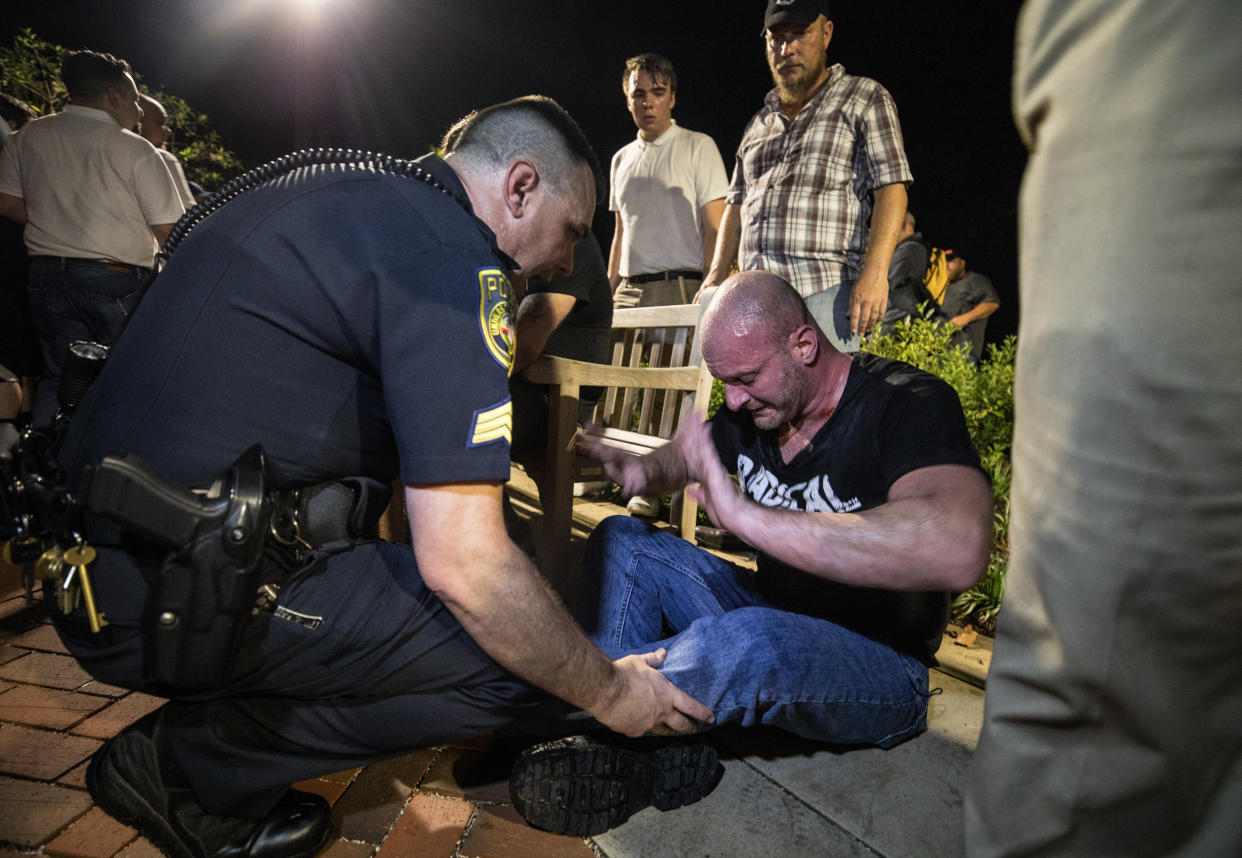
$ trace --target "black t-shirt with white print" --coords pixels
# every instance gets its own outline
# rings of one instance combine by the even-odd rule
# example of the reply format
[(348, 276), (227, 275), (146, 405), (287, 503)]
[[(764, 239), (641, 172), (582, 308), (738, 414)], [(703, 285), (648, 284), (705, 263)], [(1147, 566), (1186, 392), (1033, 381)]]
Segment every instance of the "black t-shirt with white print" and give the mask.
[[(744, 492), (761, 505), (813, 512), (842, 513), (865, 510), (884, 504), (892, 483), (913, 470), (934, 465), (955, 464), (979, 467), (956, 392), (942, 379), (901, 362), (859, 352), (854, 358), (844, 391), (834, 413), (808, 445), (786, 464), (781, 455), (776, 432), (758, 430), (749, 415), (721, 409), (712, 419), (713, 438), (726, 468), (737, 475)], [(764, 554), (759, 554), (757, 584), (763, 595), (784, 609), (827, 619), (931, 662), (947, 622), (950, 594), (943, 591), (909, 592), (851, 586), (826, 580), (794, 568)]]

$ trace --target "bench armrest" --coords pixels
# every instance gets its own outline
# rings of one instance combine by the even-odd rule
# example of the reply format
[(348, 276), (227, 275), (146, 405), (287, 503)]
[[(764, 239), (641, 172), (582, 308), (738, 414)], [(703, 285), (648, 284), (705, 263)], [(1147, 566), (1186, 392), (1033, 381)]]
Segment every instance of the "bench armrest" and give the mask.
[(694, 366), (665, 368), (623, 367), (581, 361), (544, 355), (530, 364), (521, 374), (529, 381), (542, 384), (612, 387), (631, 387), (653, 389), (695, 390), (699, 380), (699, 368)]

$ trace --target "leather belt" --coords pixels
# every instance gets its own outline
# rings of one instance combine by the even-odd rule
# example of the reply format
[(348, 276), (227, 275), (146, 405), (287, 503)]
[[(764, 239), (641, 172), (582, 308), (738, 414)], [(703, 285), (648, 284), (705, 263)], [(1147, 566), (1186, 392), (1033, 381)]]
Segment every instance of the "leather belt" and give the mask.
[(703, 276), (702, 271), (692, 270), (672, 270), (668, 271), (633, 275), (625, 277), (628, 282), (638, 284), (657, 281), (672, 281), (680, 278), (701, 280)]
[(145, 276), (151, 274), (151, 268), (122, 263), (111, 260), (101, 260), (84, 258), (49, 256), (35, 255), (30, 257), (30, 261), (48, 261), (66, 264), (81, 264), (101, 267), (111, 272)]

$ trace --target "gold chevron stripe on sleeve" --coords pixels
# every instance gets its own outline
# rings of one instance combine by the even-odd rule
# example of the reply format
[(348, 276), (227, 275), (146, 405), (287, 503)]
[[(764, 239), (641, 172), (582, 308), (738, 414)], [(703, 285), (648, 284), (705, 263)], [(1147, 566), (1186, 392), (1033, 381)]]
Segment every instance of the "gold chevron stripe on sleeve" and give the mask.
[(471, 445), (479, 445), (502, 439), (511, 444), (512, 438), (512, 401), (507, 401), (498, 406), (476, 413), (471, 441)]

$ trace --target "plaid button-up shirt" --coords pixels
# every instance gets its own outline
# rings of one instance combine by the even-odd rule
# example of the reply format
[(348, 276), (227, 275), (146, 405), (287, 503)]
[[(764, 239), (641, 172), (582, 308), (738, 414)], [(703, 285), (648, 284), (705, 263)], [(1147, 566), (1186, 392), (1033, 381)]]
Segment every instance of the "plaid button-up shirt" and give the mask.
[(906, 158), (896, 108), (890, 94), (872, 79), (847, 75), (840, 64), (831, 66), (830, 78), (792, 120), (783, 115), (775, 88), (765, 96), (764, 107), (749, 122), (737, 152), (735, 169), (726, 202), (741, 205), (741, 237), (739, 261), (742, 270), (761, 268), (783, 276), (804, 296), (857, 279), (861, 269), (872, 208), (870, 193), (880, 186), (913, 180)]

